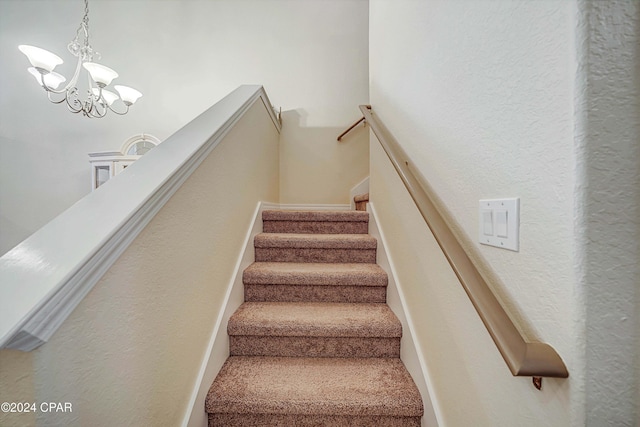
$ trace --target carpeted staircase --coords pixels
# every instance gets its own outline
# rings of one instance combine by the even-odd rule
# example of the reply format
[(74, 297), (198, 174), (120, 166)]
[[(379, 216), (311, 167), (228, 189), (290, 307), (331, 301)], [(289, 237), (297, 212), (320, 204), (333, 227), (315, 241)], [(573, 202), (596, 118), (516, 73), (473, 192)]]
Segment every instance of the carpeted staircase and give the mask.
[(376, 263), (376, 239), (368, 235), (368, 213), (360, 211), (272, 211), (263, 211), (263, 233), (255, 237), (255, 262), (244, 271), (245, 302), (229, 319), (230, 355), (210, 388), (206, 402), (210, 427), (261, 426), (420, 426), (423, 409), (420, 394), (400, 359), (401, 323), (386, 304), (387, 275)]
[(366, 206), (369, 201), (369, 193), (363, 193), (365, 194), (356, 195), (354, 198), (355, 209), (359, 211), (366, 211)]

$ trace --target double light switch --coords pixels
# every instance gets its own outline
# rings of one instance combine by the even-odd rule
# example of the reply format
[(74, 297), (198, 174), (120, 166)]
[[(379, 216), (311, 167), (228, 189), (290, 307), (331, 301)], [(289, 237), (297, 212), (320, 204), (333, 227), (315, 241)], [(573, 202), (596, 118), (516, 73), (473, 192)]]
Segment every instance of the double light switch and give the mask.
[(483, 244), (511, 250), (518, 251), (519, 247), (519, 240), (518, 236), (519, 226), (519, 198), (511, 198), (509, 199), (488, 199), (479, 201), (479, 242)]

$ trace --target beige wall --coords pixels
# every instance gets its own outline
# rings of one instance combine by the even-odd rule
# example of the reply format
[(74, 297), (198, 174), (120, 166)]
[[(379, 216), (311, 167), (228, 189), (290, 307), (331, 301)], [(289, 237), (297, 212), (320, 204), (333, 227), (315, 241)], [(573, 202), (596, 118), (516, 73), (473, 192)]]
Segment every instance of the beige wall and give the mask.
[[(0, 403), (8, 402), (12, 403), (25, 402), (33, 403), (35, 398), (34, 379), (34, 360), (33, 353), (27, 353), (16, 350), (0, 350)], [(8, 414), (1, 410), (0, 415), (0, 425), (5, 426), (30, 426), (35, 425), (36, 414), (35, 412)]]
[(387, 249), (397, 272), (397, 286), (402, 289), (413, 324), (418, 351), (423, 355), (431, 388), (430, 395), (440, 426), (559, 426), (569, 426), (568, 404), (570, 385), (566, 380), (544, 379), (544, 392), (539, 392), (532, 386), (530, 378), (514, 378), (506, 365), (466, 294), (447, 262), (398, 176), (376, 139), (372, 135), (370, 197), (378, 216), (379, 226), (386, 237)]
[[(37, 402), (71, 402), (74, 412), (63, 414), (36, 414), (37, 424), (44, 426), (178, 425), (182, 420), (216, 319), (241, 249), (243, 236), (250, 225), (257, 202), (261, 200), (279, 202), (279, 162), (278, 134), (263, 104), (258, 100), (232, 130), (161, 210), (74, 311), (48, 343), (29, 353), (0, 350), (0, 373), (2, 401), (25, 399)], [(22, 426), (26, 417), (19, 415), (0, 414), (0, 426)]]
[[(479, 266), (486, 272), (493, 271), (503, 283), (497, 290), (518, 320), (529, 319), (528, 334), (558, 344), (563, 358), (573, 351), (567, 340), (571, 335), (572, 312), (564, 302), (572, 300), (574, 273), (572, 263), (565, 260), (573, 258), (573, 210), (575, 163), (573, 140), (572, 43), (572, 7), (570, 2), (544, 1), (456, 1), (375, 1), (371, 1), (371, 102), (375, 111), (399, 141), (450, 211), (457, 233), (464, 237), (464, 246), (486, 260)], [(479, 199), (520, 197), (520, 252), (514, 252), (481, 245), (477, 242)], [(540, 295), (549, 296), (540, 302)]]
[[(401, 258), (406, 277), (399, 285), (405, 289), (427, 364), (434, 377), (434, 398), (442, 425), (509, 426), (565, 426), (571, 423), (571, 409), (580, 407), (580, 382), (576, 316), (573, 209), (575, 177), (573, 89), (574, 53), (573, 3), (552, 1), (397, 1), (371, 0), (370, 5), (370, 76), (371, 103), (375, 111), (402, 145), (450, 212), (454, 229), (485, 275), (490, 277), (495, 291), (512, 318), (530, 340), (540, 340), (551, 344), (567, 364), (571, 377), (567, 380), (545, 380), (542, 393), (534, 389), (529, 378), (513, 378), (459, 284), (450, 272), (440, 270), (428, 236), (419, 238), (420, 222), (409, 216), (410, 208), (398, 209), (401, 190), (382, 177), (372, 154), (371, 199), (380, 213), (382, 227), (400, 227), (398, 231), (385, 233), (398, 239), (392, 257)], [(519, 197), (521, 205), (519, 253), (477, 244), (479, 199)], [(397, 214), (402, 225), (388, 223)]]
[[(638, 116), (640, 15), (637, 2), (622, 1), (595, 2), (575, 0), (394, 1), (370, 0), (370, 91), (372, 107), (408, 153), (449, 211), (453, 227), (481, 271), (492, 280), (494, 291), (526, 338), (550, 343), (565, 361), (571, 376), (565, 380), (545, 379), (542, 391), (535, 391), (527, 379), (512, 378), (456, 281), (438, 266), (432, 267), (432, 241), (414, 229), (420, 223), (385, 169), (376, 148), (371, 148), (371, 196), (390, 241), (396, 241), (392, 257), (407, 270), (401, 283), (422, 341), (420, 345), (435, 385), (433, 392), (441, 425), (524, 426), (637, 425), (638, 415), (638, 279), (638, 190)], [(502, 250), (478, 244), (478, 199), (520, 197), (520, 252)]]
[(347, 204), (351, 203), (349, 190), (369, 175), (369, 145), (368, 130), (361, 125), (352, 131), (339, 142), (335, 138), (357, 120), (359, 111), (356, 107), (364, 102), (357, 101), (364, 98), (352, 97), (350, 101), (353, 113), (345, 113), (344, 117), (356, 118), (350, 122), (341, 120), (343, 127), (330, 126), (324, 127), (308, 127), (296, 121), (301, 119), (296, 112), (285, 112), (281, 140), (281, 203), (336, 204)]

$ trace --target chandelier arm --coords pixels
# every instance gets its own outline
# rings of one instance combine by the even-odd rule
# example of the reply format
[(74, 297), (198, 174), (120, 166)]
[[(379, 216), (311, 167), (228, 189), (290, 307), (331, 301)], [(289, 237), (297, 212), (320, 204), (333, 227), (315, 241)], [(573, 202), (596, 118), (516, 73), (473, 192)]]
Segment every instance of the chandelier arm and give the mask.
[(76, 114), (83, 112), (83, 109), (75, 109), (72, 107), (67, 103), (68, 110), (73, 113)]
[(65, 97), (57, 101), (52, 98), (52, 93), (54, 92), (49, 91), (48, 93), (47, 91), (47, 96), (50, 102), (54, 103), (55, 104), (60, 104), (66, 101), (66, 94)]
[[(88, 99), (86, 102), (86, 106), (87, 106), (85, 115), (92, 118), (103, 118), (107, 114), (108, 110), (108, 104), (102, 93), (103, 87), (97, 84), (95, 88), (93, 86), (94, 81), (89, 74), (88, 79), (89, 90), (88, 93)], [(96, 88), (98, 92), (94, 94), (94, 90)], [(89, 103), (89, 99), (91, 103)]]
[(52, 88), (48, 86), (44, 83), (42, 83), (41, 86), (49, 93), (62, 94), (66, 92), (67, 90), (67, 88), (65, 88), (61, 90), (57, 90)]
[[(77, 88), (75, 87), (67, 91), (65, 98), (69, 111), (75, 113), (84, 112), (84, 107), (83, 103), (79, 99), (77, 92)], [(79, 105), (79, 107), (74, 107), (74, 104)], [(72, 105), (71, 97), (74, 97)]]
[[(103, 104), (99, 103), (94, 103), (91, 108), (88, 112), (88, 116), (94, 118), (102, 118), (106, 116), (108, 110), (107, 109)], [(98, 107), (99, 106), (103, 107), (103, 109), (101, 113)]]
[(126, 105), (125, 103), (125, 108), (124, 112), (120, 112), (111, 107), (112, 106), (107, 105), (107, 107), (108, 109), (116, 114), (120, 115), (124, 115), (128, 113), (129, 109), (129, 105)]
[(83, 105), (82, 110), (85, 116), (91, 117), (92, 112), (95, 108), (95, 104), (91, 95), (83, 102)]
[(94, 82), (89, 73), (87, 73), (88, 95), (92, 102), (92, 103), (99, 100), (102, 96), (102, 88), (98, 86), (97, 88), (99, 92), (95, 95), (95, 99), (93, 90), (94, 88), (93, 84)]
[(75, 71), (72, 77), (64, 88), (63, 91), (67, 91), (76, 85), (79, 74), (80, 74), (82, 63), (83, 62), (81, 56), (78, 56), (78, 59)]
[(79, 75), (82, 63), (81, 57), (80, 59), (79, 57), (75, 72), (73, 76), (65, 87), (61, 89), (56, 89), (48, 86), (44, 81), (44, 74), (40, 73), (39, 80), (40, 85), (49, 93), (62, 94), (68, 92), (71, 88), (75, 86), (77, 79)]
[[(45, 89), (48, 93), (52, 93), (61, 94), (67, 91), (65, 90), (67, 89), (57, 90), (49, 86), (45, 83), (44, 78), (45, 73), (44, 75), (41, 71), (39, 74), (39, 83), (41, 87)], [(48, 94), (50, 102), (58, 103), (60, 102), (53, 102), (51, 98)]]
[[(106, 100), (103, 95), (103, 86), (96, 84), (94, 88), (94, 81), (90, 74), (87, 75), (88, 81), (88, 96), (91, 101), (91, 108), (87, 109), (90, 116), (96, 118), (101, 118), (105, 116), (108, 110), (105, 105), (107, 104)], [(103, 107), (103, 112), (100, 114), (98, 106)], [(97, 88), (97, 93), (93, 92)]]

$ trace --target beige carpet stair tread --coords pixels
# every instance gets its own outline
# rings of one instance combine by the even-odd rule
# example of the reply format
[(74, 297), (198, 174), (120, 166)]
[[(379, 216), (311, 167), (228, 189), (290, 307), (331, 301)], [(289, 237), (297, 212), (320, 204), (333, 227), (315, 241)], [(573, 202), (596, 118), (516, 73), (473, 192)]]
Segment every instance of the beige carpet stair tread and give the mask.
[(301, 263), (279, 262), (254, 262), (243, 272), (243, 283), (248, 284), (272, 284), (295, 285), (368, 286), (388, 286), (388, 277), (385, 271), (377, 264), (350, 263)]
[(365, 193), (363, 194), (354, 196), (354, 202), (358, 202), (369, 201), (369, 193)]
[(367, 234), (307, 234), (285, 233), (262, 233), (255, 236), (254, 243), (256, 248), (310, 248), (333, 249), (377, 249), (377, 244), (376, 239)]
[(320, 303), (298, 302), (245, 302), (231, 317), (228, 324), (228, 335), (273, 336), (344, 337), (402, 337), (402, 326), (396, 316), (386, 304), (372, 303)]
[(209, 389), (205, 404), (209, 427), (284, 426), (313, 427), (420, 427), (423, 411), (421, 396), (400, 358), (402, 324), (386, 303), (388, 275), (377, 263), (377, 240), (369, 234), (369, 213), (365, 211), (308, 211), (264, 210), (262, 216), (263, 232), (254, 237), (255, 262), (243, 270), (244, 302), (233, 314), (227, 323), (229, 356)]
[(351, 359), (347, 358), (251, 357), (238, 356), (228, 358), (209, 391), (206, 402), (206, 411), (212, 413), (298, 414), (347, 415), (374, 416), (378, 415), (411, 417), (422, 416), (423, 410), (420, 395), (413, 381), (399, 358), (388, 358)]
[(265, 210), (262, 214), (263, 221), (302, 221), (317, 222), (321, 221), (336, 222), (369, 222), (369, 215), (367, 212), (355, 211), (303, 211), (281, 210)]

